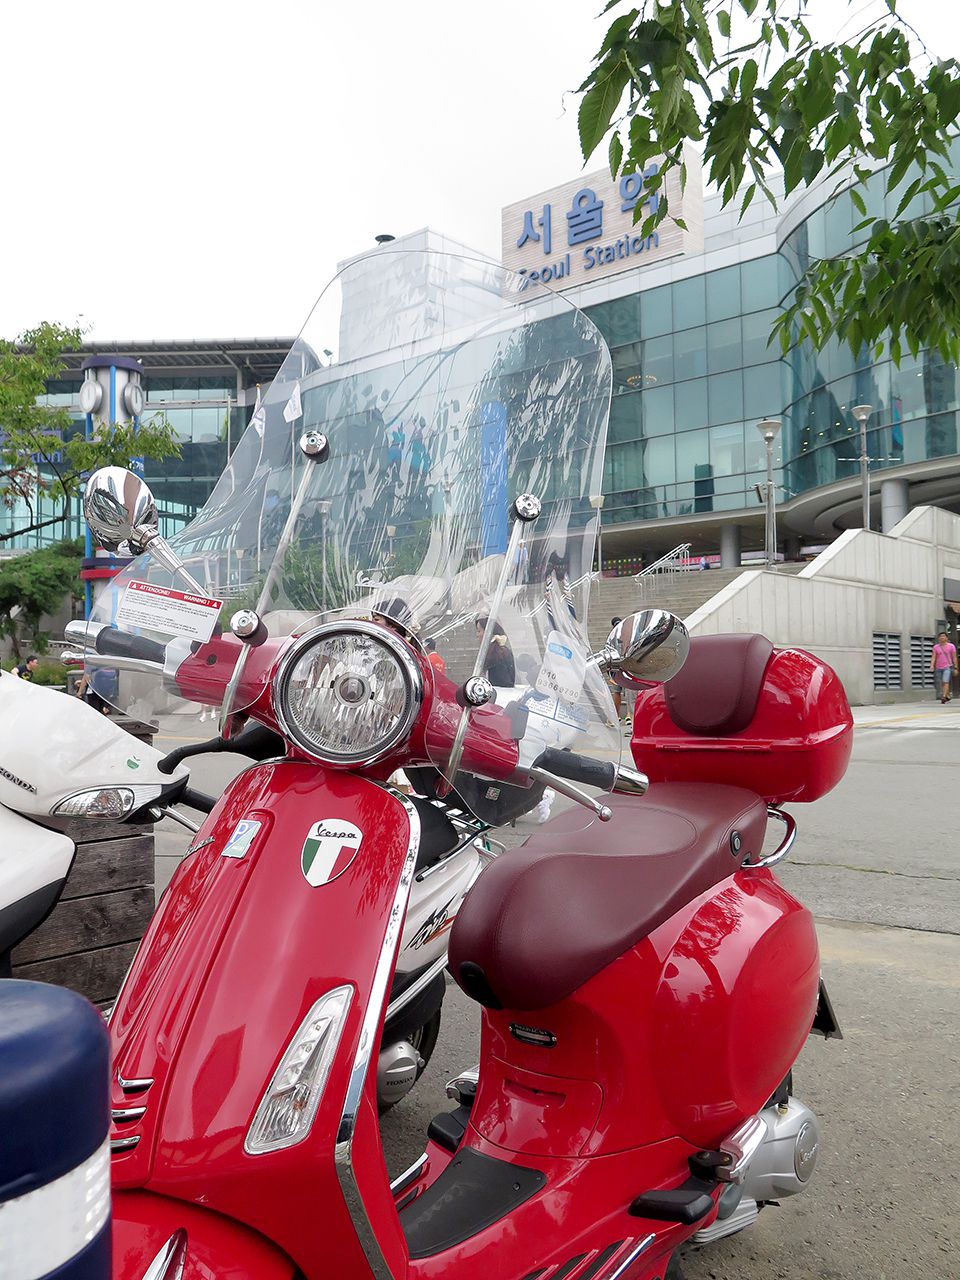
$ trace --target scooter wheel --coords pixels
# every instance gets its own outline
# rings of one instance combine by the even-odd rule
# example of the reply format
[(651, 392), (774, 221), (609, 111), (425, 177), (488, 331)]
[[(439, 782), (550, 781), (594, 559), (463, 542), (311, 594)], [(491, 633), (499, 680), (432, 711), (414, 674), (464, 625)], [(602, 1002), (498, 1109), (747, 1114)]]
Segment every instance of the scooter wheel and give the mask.
[(680, 1264), (680, 1255), (676, 1251), (672, 1256), (664, 1274), (663, 1280), (686, 1280), (685, 1276)]

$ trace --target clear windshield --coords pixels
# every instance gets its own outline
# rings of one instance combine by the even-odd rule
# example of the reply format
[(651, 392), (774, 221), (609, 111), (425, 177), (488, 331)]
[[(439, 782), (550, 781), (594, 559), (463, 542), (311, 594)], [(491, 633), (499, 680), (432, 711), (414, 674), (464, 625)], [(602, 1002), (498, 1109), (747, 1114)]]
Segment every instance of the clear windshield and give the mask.
[[(585, 316), (555, 295), (527, 300), (522, 279), (486, 262), (386, 247), (347, 266), (321, 296), (201, 513), (172, 543), (197, 588), (223, 603), (217, 665), (221, 675), (242, 650), (225, 625), (240, 607), (257, 608), (271, 637), (290, 637), (332, 617), (386, 614), (402, 626), (415, 647), (434, 653), (433, 670), (458, 686), (478, 671), (496, 687), (496, 704), (472, 713), (480, 729), (502, 734), (508, 720), (523, 765), (549, 744), (618, 759), (620, 739), (606, 682), (587, 662), (586, 616), (598, 521), (590, 496), (600, 494), (611, 376), (609, 353), (597, 330)], [(184, 701), (169, 676), (115, 669), (113, 701), (138, 714), (197, 714), (201, 705)], [(118, 602), (132, 581), (189, 591), (189, 584), (147, 554), (134, 561), (97, 599), (94, 621), (116, 624)], [(228, 710), (249, 708), (271, 672), (252, 652)], [(169, 647), (174, 659), (203, 642), (154, 622), (137, 630)], [(516, 527), (512, 504), (520, 494), (533, 494), (543, 506), (537, 519)], [(449, 773), (449, 734), (427, 734), (431, 763)], [(321, 432), (329, 444), (321, 462), (301, 451), (301, 436)], [(472, 722), (467, 726), (463, 766), (469, 764)], [(451, 703), (444, 712), (451, 720), (461, 712)]]

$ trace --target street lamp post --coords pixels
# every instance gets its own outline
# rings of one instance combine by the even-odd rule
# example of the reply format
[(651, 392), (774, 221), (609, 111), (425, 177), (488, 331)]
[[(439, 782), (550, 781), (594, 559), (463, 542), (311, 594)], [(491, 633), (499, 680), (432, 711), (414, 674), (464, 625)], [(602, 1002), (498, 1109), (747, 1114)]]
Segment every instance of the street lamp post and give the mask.
[(597, 513), (598, 528), (597, 533), (598, 573), (601, 580), (603, 575), (602, 552), (602, 510), (605, 500), (605, 495), (601, 493), (589, 496), (589, 501), (591, 506)]
[(863, 513), (862, 520), (863, 528), (869, 530), (871, 526), (870, 510), (869, 463), (867, 443), (867, 424), (872, 412), (872, 406), (868, 404), (860, 404), (852, 407), (851, 412), (859, 426), (860, 434), (860, 461)]
[(782, 424), (780, 419), (765, 419), (758, 424), (758, 430), (765, 443), (766, 453), (765, 520), (765, 556), (768, 569), (775, 570), (777, 545), (776, 532), (776, 500), (773, 471), (773, 444), (781, 429)]

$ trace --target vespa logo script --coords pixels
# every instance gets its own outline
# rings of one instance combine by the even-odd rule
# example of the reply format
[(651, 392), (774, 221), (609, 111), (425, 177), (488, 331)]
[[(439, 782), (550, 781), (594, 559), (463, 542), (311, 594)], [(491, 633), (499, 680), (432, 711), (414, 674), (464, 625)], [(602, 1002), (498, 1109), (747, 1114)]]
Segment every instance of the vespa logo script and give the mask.
[(37, 788), (33, 785), (23, 780), (0, 765), (0, 776), (33, 795), (37, 795)]
[(304, 877), (311, 886), (318, 887), (331, 882), (346, 871), (355, 859), (363, 838), (362, 832), (354, 824), (337, 819), (328, 818), (311, 825), (304, 843), (301, 856), (301, 867)]

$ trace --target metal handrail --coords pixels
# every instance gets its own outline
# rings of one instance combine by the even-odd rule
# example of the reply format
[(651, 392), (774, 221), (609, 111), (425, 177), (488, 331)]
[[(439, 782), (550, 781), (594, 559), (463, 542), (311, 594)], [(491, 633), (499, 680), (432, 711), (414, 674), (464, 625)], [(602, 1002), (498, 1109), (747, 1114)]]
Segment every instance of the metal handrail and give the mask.
[(664, 579), (671, 581), (678, 572), (686, 572), (693, 566), (683, 562), (688, 557), (692, 546), (689, 542), (679, 545), (634, 576), (634, 580), (637, 584), (641, 597), (645, 597), (648, 587), (655, 583), (659, 585)]
[(636, 581), (668, 569), (676, 569), (681, 567), (680, 562), (684, 557), (688, 556), (691, 549), (691, 543), (678, 544), (679, 545), (650, 565), (641, 570), (633, 576)]

